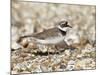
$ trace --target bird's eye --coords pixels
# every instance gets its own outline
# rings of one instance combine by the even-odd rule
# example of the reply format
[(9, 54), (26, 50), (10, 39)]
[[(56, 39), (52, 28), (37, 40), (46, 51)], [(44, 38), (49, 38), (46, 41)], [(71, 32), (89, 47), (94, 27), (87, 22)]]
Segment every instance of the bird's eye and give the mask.
[(63, 24), (60, 26), (65, 27), (66, 27), (66, 24)]
[(63, 28), (64, 27), (67, 27), (68, 22), (66, 21), (62, 21), (58, 24)]

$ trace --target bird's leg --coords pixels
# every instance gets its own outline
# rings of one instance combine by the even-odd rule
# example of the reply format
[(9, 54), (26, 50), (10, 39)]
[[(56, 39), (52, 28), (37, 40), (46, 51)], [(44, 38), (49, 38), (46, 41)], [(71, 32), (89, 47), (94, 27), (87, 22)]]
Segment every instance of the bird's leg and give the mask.
[(60, 54), (60, 51), (57, 50), (59, 50), (56, 44), (55, 46), (54, 44), (55, 50), (56, 48), (55, 52), (56, 54)]
[(48, 56), (50, 55), (49, 50), (47, 50)]

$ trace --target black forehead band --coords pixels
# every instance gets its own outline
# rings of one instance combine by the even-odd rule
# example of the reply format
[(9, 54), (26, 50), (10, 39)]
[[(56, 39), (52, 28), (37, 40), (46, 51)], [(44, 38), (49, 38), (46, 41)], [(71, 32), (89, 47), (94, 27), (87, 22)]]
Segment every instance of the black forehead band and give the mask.
[(68, 22), (66, 21), (62, 21), (61, 24), (68, 24)]
[(63, 28), (64, 27), (68, 27), (72, 28), (70, 25), (69, 26), (67, 21), (63, 21), (58, 24)]
[(58, 24), (61, 25), (61, 27), (67, 27), (65, 26), (69, 23), (65, 21), (63, 21)]

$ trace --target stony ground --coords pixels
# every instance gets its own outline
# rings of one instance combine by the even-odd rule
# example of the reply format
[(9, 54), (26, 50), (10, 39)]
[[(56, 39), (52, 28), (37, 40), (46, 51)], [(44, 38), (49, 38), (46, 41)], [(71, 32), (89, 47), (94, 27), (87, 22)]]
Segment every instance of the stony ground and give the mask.
[[(12, 36), (11, 52), (11, 70), (12, 74), (25, 73), (31, 73), (44, 72), (61, 71), (80, 70), (96, 69), (96, 45), (95, 40), (96, 42), (95, 35), (96, 35), (95, 28), (95, 6), (81, 5), (77, 5), (59, 4), (55, 4), (49, 3), (51, 4), (44, 3), (22, 2), (18, 2), (15, 0), (13, 0), (12, 5), (12, 25), (11, 32)], [(70, 37), (73, 41), (74, 42), (69, 42), (71, 46), (67, 48), (63, 48), (63, 51), (58, 50), (58, 52), (56, 52), (56, 49), (52, 47), (44, 46), (39, 46), (38, 48), (34, 47), (36, 46), (29, 42), (29, 46), (25, 48), (21, 45), (17, 43), (18, 38), (23, 35), (27, 35), (33, 33), (41, 32), (45, 29), (53, 28), (60, 20), (67, 20), (70, 26), (71, 25), (73, 27), (72, 36)]]
[(12, 73), (28, 73), (43, 72), (61, 71), (77, 70), (82, 70), (95, 69), (96, 65), (95, 64), (96, 61), (95, 56), (95, 47), (90, 46), (92, 45), (87, 44), (83, 49), (76, 49), (72, 51), (69, 49), (65, 49), (65, 51), (59, 54), (53, 53), (55, 54), (48, 54), (50, 55), (40, 52), (42, 53), (37, 53), (35, 52), (31, 49), (26, 49), (28, 48), (23, 49), (19, 49), (19, 50), (12, 51), (12, 57), (11, 55), (12, 61), (11, 59), (12, 67), (11, 65), (12, 71)]

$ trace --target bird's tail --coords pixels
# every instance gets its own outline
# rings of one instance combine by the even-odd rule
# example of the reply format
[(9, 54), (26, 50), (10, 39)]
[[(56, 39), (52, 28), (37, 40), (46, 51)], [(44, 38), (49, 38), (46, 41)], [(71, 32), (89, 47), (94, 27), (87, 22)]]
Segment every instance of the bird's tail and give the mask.
[(17, 39), (17, 43), (20, 43), (24, 38), (35, 37), (31, 35), (23, 35), (25, 36), (20, 36), (18, 40)]

